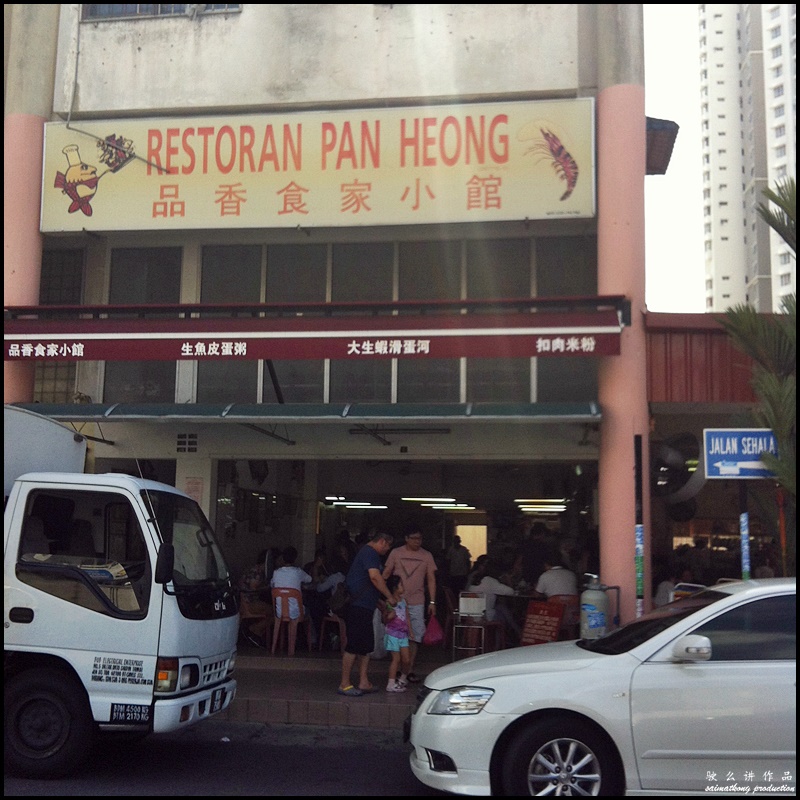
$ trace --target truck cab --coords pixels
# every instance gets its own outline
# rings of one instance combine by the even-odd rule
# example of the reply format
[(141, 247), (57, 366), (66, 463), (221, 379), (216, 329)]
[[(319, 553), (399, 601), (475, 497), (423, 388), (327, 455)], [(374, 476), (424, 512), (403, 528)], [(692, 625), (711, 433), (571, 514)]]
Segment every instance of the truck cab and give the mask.
[(211, 717), (228, 707), (235, 696), (236, 682), (233, 676), (239, 612), (225, 561), (202, 510), (191, 497), (170, 486), (121, 474), (89, 475), (81, 473), (35, 472), (18, 476), (10, 489), (4, 514), (5, 674), (5, 764), (13, 773), (33, 777), (56, 777), (78, 769), (96, 740), (107, 732), (140, 735), (173, 731)]

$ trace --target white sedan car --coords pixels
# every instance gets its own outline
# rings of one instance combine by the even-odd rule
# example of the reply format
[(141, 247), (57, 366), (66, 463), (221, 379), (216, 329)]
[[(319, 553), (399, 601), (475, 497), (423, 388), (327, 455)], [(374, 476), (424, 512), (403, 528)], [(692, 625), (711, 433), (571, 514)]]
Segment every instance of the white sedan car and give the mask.
[(437, 669), (426, 678), (418, 706), (405, 725), (413, 749), (409, 761), (416, 777), (429, 787), (464, 795), (525, 795), (794, 794), (796, 762), (796, 579), (773, 579), (719, 584), (660, 608), (599, 639), (561, 642), (512, 649), (465, 659)]

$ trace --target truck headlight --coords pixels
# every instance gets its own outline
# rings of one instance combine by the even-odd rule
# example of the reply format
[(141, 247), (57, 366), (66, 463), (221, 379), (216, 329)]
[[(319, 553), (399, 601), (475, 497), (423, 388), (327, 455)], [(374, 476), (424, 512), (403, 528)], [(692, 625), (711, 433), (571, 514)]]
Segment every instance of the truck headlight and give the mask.
[(458, 686), (440, 692), (429, 710), (429, 714), (452, 715), (466, 715), (479, 713), (485, 706), (494, 694), (494, 690), (488, 688), (471, 686)]
[(157, 659), (156, 672), (156, 678), (154, 691), (163, 693), (171, 693), (176, 690), (178, 681), (178, 658), (173, 658), (160, 657)]

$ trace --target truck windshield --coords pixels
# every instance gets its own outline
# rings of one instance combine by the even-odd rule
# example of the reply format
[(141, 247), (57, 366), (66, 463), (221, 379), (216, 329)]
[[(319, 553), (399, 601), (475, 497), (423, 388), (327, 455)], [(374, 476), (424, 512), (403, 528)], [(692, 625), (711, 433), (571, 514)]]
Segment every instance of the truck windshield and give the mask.
[(220, 585), (228, 583), (230, 577), (227, 566), (212, 530), (197, 502), (183, 496), (169, 492), (148, 490), (141, 492), (146, 503), (151, 507), (163, 540), (174, 545), (175, 552), (173, 582), (176, 589), (212, 584)]

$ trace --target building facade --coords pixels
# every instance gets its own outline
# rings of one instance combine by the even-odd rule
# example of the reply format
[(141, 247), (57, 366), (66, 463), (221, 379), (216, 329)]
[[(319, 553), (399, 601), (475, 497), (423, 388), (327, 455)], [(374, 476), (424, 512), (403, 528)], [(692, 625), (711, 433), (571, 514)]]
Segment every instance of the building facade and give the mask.
[(760, 218), (757, 209), (764, 200), (763, 192), (796, 173), (796, 6), (792, 4), (699, 4), (700, 73), (706, 284), (706, 310), (719, 313), (736, 304), (749, 303), (762, 312), (780, 312), (783, 298), (796, 291), (796, 263), (788, 245)]
[[(483, 527), (490, 542), (512, 548), (535, 520), (543, 521), (600, 568), (605, 583), (621, 587), (621, 617), (627, 620), (648, 605), (650, 574), (650, 431), (644, 291), (644, 180), (647, 169), (641, 5), (168, 5), (6, 5), (5, 401), (32, 404), (90, 437), (93, 471), (134, 471), (175, 484), (201, 501), (236, 572), (265, 547), (295, 544), (305, 560), (346, 526), (353, 534), (422, 520), (431, 545), (444, 545), (457, 526)], [(445, 500), (455, 508), (431, 509), (423, 498)]]

